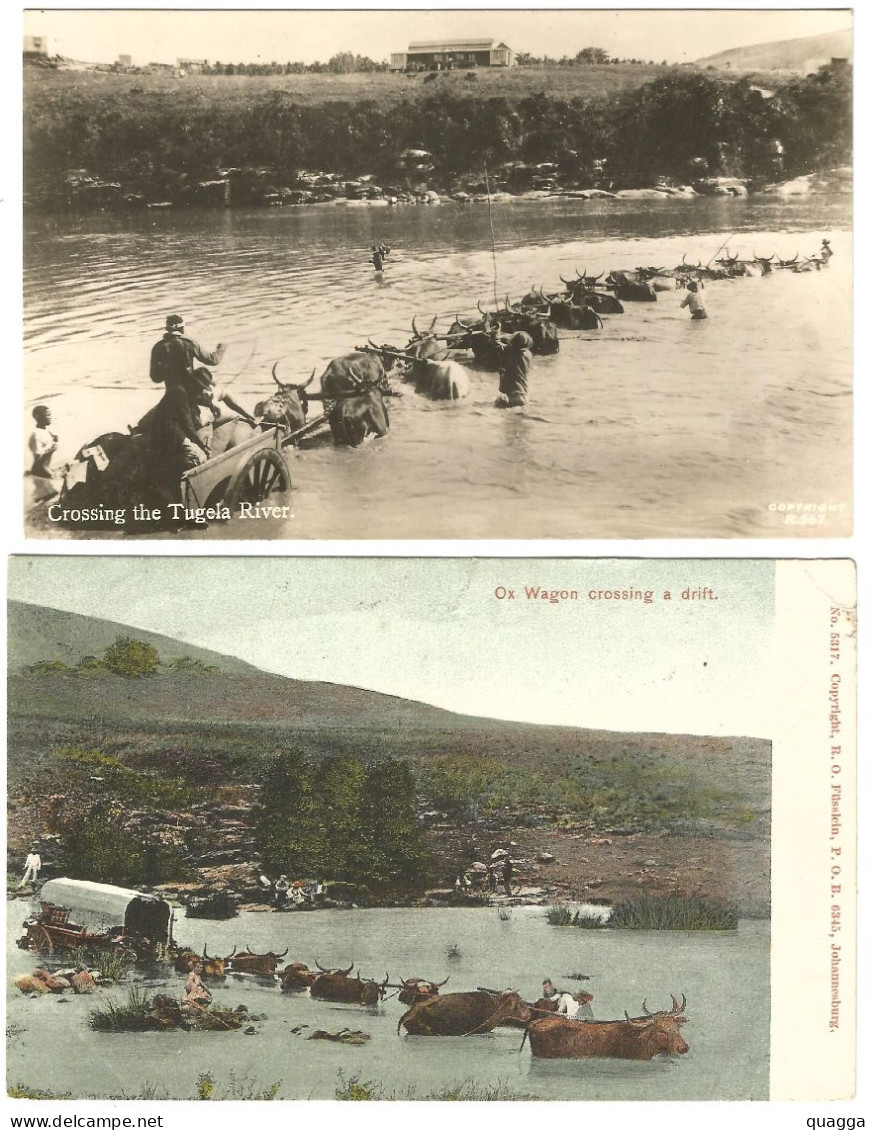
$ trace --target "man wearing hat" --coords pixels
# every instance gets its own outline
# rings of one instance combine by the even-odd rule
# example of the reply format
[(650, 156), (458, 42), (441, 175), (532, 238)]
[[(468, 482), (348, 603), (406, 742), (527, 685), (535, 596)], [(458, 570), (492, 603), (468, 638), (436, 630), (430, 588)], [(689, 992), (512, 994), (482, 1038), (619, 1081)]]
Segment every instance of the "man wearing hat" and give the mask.
[(830, 258), (832, 257), (834, 253), (830, 247), (830, 241), (826, 239), (823, 239), (820, 253), (823, 266), (828, 266)]
[(169, 388), (171, 384), (182, 382), (185, 376), (193, 371), (195, 360), (204, 365), (214, 366), (219, 364), (225, 352), (225, 345), (220, 342), (214, 352), (204, 351), (196, 341), (185, 335), (185, 325), (183, 317), (177, 314), (171, 314), (166, 319), (164, 336), (152, 348), (150, 362), (150, 377), (154, 384), (164, 384)]

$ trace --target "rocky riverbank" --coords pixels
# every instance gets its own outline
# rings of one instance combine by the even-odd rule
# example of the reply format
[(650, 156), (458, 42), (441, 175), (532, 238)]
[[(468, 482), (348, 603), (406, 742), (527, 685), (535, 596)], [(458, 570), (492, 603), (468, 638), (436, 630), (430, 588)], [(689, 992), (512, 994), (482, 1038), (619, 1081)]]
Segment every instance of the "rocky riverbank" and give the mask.
[[(748, 916), (763, 916), (769, 913), (769, 843), (757, 836), (721, 834), (706, 826), (687, 835), (657, 834), (620, 828), (610, 833), (594, 834), (584, 826), (557, 827), (556, 812), (535, 805), (495, 814), (475, 823), (451, 821), (437, 814), (425, 818), (426, 840), (435, 862), (431, 883), (418, 893), (376, 895), (353, 883), (327, 883), (327, 898), (319, 905), (346, 909), (365, 906), (546, 905), (557, 903), (609, 905), (641, 894), (698, 896), (739, 908)], [(269, 898), (259, 881), (263, 866), (255, 848), (251, 801), (197, 805), (190, 812), (171, 812), (152, 809), (131, 810), (124, 818), (123, 828), (142, 842), (174, 849), (189, 871), (188, 879), (158, 885), (156, 889), (180, 906), (220, 892), (229, 898), (232, 913), (241, 910), (272, 912)], [(475, 861), (487, 861), (498, 846), (508, 849), (513, 862), (512, 895), (489, 890), (485, 881), (462, 894), (454, 885), (455, 875)], [(43, 879), (62, 873), (58, 835), (44, 834), (36, 843), (44, 863)], [(16, 841), (15, 828), (24, 811), (13, 811), (10, 839)], [(15, 890), (11, 878), (9, 894), (26, 894)]]
[(193, 207), (289, 207), (319, 205), (371, 207), (415, 205), (508, 203), (517, 200), (604, 200), (718, 197), (744, 198), (753, 195), (789, 197), (852, 194), (852, 170), (851, 165), (772, 182), (728, 176), (701, 177), (682, 184), (666, 176), (640, 186), (613, 189), (609, 178), (600, 178), (599, 185), (561, 177), (555, 163), (528, 166), (517, 163), (490, 180), (490, 192), (483, 178), (461, 176), (432, 188), (429, 181), (401, 184), (379, 184), (370, 173), (350, 180), (335, 172), (304, 171), (286, 178), (270, 167), (221, 170), (214, 176), (200, 180), (181, 178), (168, 192), (138, 191), (137, 181), (110, 181), (81, 169), (67, 172), (56, 192), (40, 191), (29, 201), (39, 208), (52, 204), (74, 211), (166, 210)]

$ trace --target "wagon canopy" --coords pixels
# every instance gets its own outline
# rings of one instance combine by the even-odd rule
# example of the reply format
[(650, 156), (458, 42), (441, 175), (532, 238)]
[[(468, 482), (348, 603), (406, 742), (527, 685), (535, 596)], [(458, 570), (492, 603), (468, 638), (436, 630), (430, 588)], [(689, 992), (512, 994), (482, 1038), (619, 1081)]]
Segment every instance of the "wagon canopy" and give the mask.
[(39, 901), (69, 910), (71, 921), (93, 932), (103, 931), (115, 926), (124, 926), (126, 933), (151, 941), (167, 944), (170, 940), (171, 907), (167, 902), (155, 896), (111, 885), (65, 878), (48, 880), (39, 891)]

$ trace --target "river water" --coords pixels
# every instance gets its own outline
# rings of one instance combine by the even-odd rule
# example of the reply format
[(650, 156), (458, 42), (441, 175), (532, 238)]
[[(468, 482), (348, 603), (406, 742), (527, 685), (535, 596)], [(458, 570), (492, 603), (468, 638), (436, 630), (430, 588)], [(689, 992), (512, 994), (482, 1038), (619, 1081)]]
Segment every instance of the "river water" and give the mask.
[[(505, 1029), (474, 1038), (402, 1037), (395, 1032), (405, 1007), (389, 998), (374, 1009), (328, 1004), (245, 977), (231, 977), (213, 993), (216, 1003), (229, 1008), (242, 1003), (267, 1019), (256, 1023), (257, 1032), (96, 1034), (87, 1027), (87, 1013), (105, 997), (123, 1001), (128, 988), (119, 986), (91, 997), (9, 997), (7, 1023), (14, 1031), (8, 1047), (7, 1082), (74, 1094), (137, 1097), (150, 1085), (168, 1097), (192, 1098), (199, 1072), (210, 1070), (221, 1090), (231, 1077), (260, 1090), (280, 1081), (280, 1099), (332, 1098), (341, 1075), (371, 1081), (401, 1097), (421, 1097), (468, 1080), (482, 1087), (498, 1086), (544, 1099), (745, 1099), (769, 1097), (769, 928), (766, 922), (743, 921), (737, 932), (716, 934), (666, 932), (590, 931), (549, 926), (542, 907), (520, 907), (502, 922), (494, 908), (330, 911), (297, 914), (245, 913), (226, 923), (178, 919), (174, 930), (178, 941), (224, 955), (247, 943), (256, 951), (289, 949), (289, 959), (340, 967), (355, 961), (365, 975), (395, 981), (411, 975), (450, 980), (443, 992), (511, 985), (533, 1000), (546, 976), (575, 992), (583, 986), (568, 975), (586, 973), (597, 1020), (638, 1014), (644, 997), (650, 1010), (670, 1007), (669, 993), (686, 994), (688, 1022), (682, 1030), (691, 1051), (685, 1056), (647, 1061), (533, 1061), (519, 1030)], [(9, 905), (8, 979), (34, 968), (35, 956), (14, 948), (26, 904)], [(365, 1046), (353, 1047), (307, 1040), (308, 1026), (333, 1031), (358, 1028), (372, 1036)], [(174, 973), (169, 981), (149, 983), (150, 990), (181, 994), (183, 977)]]
[[(494, 205), (496, 293), (519, 298), (534, 282), (553, 290), (576, 272), (711, 259), (726, 238), (733, 253), (805, 257), (829, 237), (836, 252), (831, 270), (799, 275), (786, 272), (708, 286), (709, 321), (692, 323), (675, 292), (661, 293), (657, 304), (631, 304), (597, 333), (564, 332), (559, 356), (534, 360), (528, 410), (494, 410), (497, 375), (473, 371), (471, 398), (457, 403), (431, 403), (411, 392), (391, 404), (390, 436), (351, 452), (320, 438), (291, 455), (293, 517), (286, 521), (234, 521), (191, 536), (326, 539), (365, 538), (529, 538), (843, 535), (851, 531), (851, 236), (849, 199), (698, 199), (644, 201), (511, 201)], [(135, 422), (156, 398), (147, 376), (149, 347), (161, 334), (166, 313), (179, 310), (207, 349), (224, 339), (231, 345), (217, 376), (249, 407), (272, 387), (270, 368), (280, 358), (283, 378), (299, 380), (366, 339), (404, 344), (415, 314), (422, 329), (437, 314), (439, 328), (494, 298), (494, 272), (488, 208), (446, 204), (394, 208), (346, 205), (267, 210), (187, 211), (71, 219), (31, 218), (26, 223), (25, 316), (26, 404), (50, 403), (64, 459), (100, 432)], [(788, 523), (783, 505), (796, 502), (834, 505), (815, 527)], [(385, 276), (375, 277), (367, 249), (381, 239), (394, 248)], [(59, 533), (45, 522), (35, 532)]]

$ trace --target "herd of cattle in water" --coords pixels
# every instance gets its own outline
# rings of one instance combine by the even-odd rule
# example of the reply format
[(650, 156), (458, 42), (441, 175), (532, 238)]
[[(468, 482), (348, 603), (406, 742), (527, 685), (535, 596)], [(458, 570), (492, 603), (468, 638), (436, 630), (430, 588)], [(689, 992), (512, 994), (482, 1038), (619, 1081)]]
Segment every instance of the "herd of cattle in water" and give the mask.
[[(611, 1058), (649, 1060), (658, 1055), (682, 1055), (690, 1050), (679, 1029), (685, 1022), (686, 997), (671, 996), (672, 1006), (667, 1010), (652, 1012), (642, 1003), (642, 1015), (615, 1020), (578, 1019), (572, 1010), (564, 1016), (564, 998), (588, 1007), (593, 998), (590, 993), (568, 994), (551, 989), (552, 995), (527, 1003), (516, 990), (479, 987), (471, 991), (440, 993), (450, 978), (437, 982), (414, 976), (391, 983), (388, 971), (382, 982), (352, 973), (353, 963), (345, 968), (325, 968), (317, 961), (314, 969), (298, 961), (283, 963), (289, 948), (282, 952), (233, 952), (227, 956), (208, 956), (206, 946), (200, 954), (188, 947), (172, 947), (167, 955), (177, 973), (187, 975), (187, 993), (193, 976), (203, 997), (183, 996), (183, 1004), (197, 998), (204, 1003), (194, 1006), (200, 1014), (209, 1015), (210, 992), (205, 983), (224, 982), (229, 975), (250, 978), (290, 994), (307, 994), (315, 1000), (376, 1010), (381, 1003), (395, 996), (407, 1009), (397, 1022), (396, 1034), (423, 1037), (464, 1037), (488, 1034), (501, 1027), (525, 1030), (521, 1050), (528, 1039), (534, 1057), (548, 1059)], [(82, 964), (52, 973), (42, 966), (14, 979), (19, 992), (29, 995), (64, 992), (87, 993), (109, 984), (100, 973)], [(141, 959), (151, 966), (155, 955), (142, 952)]]
[[(371, 340), (329, 363), (315, 388), (316, 368), (303, 383), (285, 381), (277, 361), (271, 371), (278, 390), (256, 405), (250, 421), (234, 414), (205, 428), (206, 470), (231, 468), (228, 460), (254, 452), (238, 477), (203, 478), (195, 496), (199, 504), (228, 503), (228, 511), (215, 516), (229, 517), (239, 495), (257, 503), (289, 488), (288, 471), (279, 450), (298, 443), (327, 424), (335, 445), (357, 447), (369, 438), (386, 436), (391, 422), (386, 399), (403, 394), (390, 377), (412, 384), (416, 393), (437, 401), (457, 401), (471, 394), (470, 369), (500, 373), (498, 407), (524, 406), (531, 357), (555, 354), (560, 350), (560, 330), (600, 331), (606, 318), (623, 314), (627, 302), (657, 302), (658, 292), (684, 289), (693, 319), (706, 317), (701, 291), (705, 284), (784, 271), (798, 273), (822, 270), (833, 255), (826, 239), (819, 254), (805, 258), (717, 256), (707, 264), (682, 262), (676, 267), (641, 267), (590, 275), (577, 271), (575, 280), (560, 278), (565, 289), (550, 292), (535, 286), (518, 300), (487, 311), (478, 304), (479, 317), (467, 320), (458, 315), (443, 333), (437, 327), (437, 314), (426, 331), (412, 318), (413, 336), (403, 344), (376, 343)], [(62, 502), (89, 507), (142, 503), (154, 489), (155, 463), (147, 437), (130, 428), (128, 433), (106, 433), (81, 448), (72, 466), (81, 472), (65, 479)], [(179, 506), (179, 481), (171, 477), (165, 489)], [(308, 419), (311, 402), (322, 403), (323, 412)], [(274, 436), (275, 452), (257, 450), (262, 439), (268, 444)], [(91, 467), (96, 451), (104, 458), (100, 467)], [(79, 510), (103, 518), (103, 512)]]
[[(621, 1059), (648, 1060), (659, 1054), (679, 1055), (689, 1051), (679, 1028), (686, 1023), (686, 1000), (671, 997), (671, 1009), (653, 1012), (642, 1002), (642, 1015), (616, 1020), (577, 1019), (563, 1014), (563, 992), (529, 1002), (512, 989), (476, 989), (466, 992), (441, 992), (450, 977), (438, 982), (410, 976), (391, 984), (388, 972), (380, 982), (353, 972), (353, 963), (345, 968), (325, 968), (316, 961), (314, 969), (301, 962), (283, 962), (288, 952), (256, 954), (249, 948), (238, 954), (236, 948), (226, 957), (208, 956), (206, 945), (201, 954), (190, 948), (174, 948), (170, 955), (175, 972), (191, 977), (193, 971), (209, 1002), (210, 994), (205, 982), (223, 982), (230, 974), (277, 986), (285, 993), (307, 993), (314, 1000), (373, 1009), (395, 996), (407, 1009), (399, 1019), (396, 1032), (412, 1036), (481, 1036), (503, 1027), (525, 1029), (521, 1046), (528, 1041), (537, 1059)], [(75, 970), (51, 974), (43, 966), (16, 979), (16, 987), (23, 993), (72, 991), (84, 993), (106, 982), (82, 964)], [(570, 999), (589, 1005), (592, 995), (583, 991)]]
[(707, 264), (682, 262), (676, 267), (642, 267), (591, 275), (577, 271), (575, 280), (561, 279), (565, 290), (550, 292), (535, 286), (514, 304), (507, 296), (503, 307), (490, 311), (478, 307), (480, 318), (465, 320), (458, 315), (444, 333), (436, 330), (437, 315), (425, 332), (412, 320), (413, 336), (403, 345), (368, 343), (331, 362), (320, 379), (320, 392), (308, 391), (317, 371), (301, 384), (281, 382), (276, 364), (272, 372), (279, 392), (255, 408), (263, 424), (276, 423), (293, 434), (305, 428), (310, 401), (323, 401), (334, 440), (339, 445), (356, 446), (369, 436), (385, 436), (390, 424), (384, 397), (399, 395), (387, 379), (392, 375), (412, 383), (417, 393), (436, 400), (458, 400), (470, 395), (469, 372), (460, 360), (469, 360), (480, 371), (501, 372), (508, 336), (522, 332), (530, 338), (532, 355), (550, 355), (560, 352), (559, 330), (597, 331), (603, 328), (603, 316), (624, 314), (624, 302), (657, 302), (658, 293), (712, 282), (765, 275), (777, 271), (807, 272), (821, 270), (828, 260), (821, 255), (783, 260), (773, 255), (744, 260), (728, 254)]
[[(374, 1008), (394, 994), (407, 1009), (398, 1021), (397, 1029), (413, 1036), (475, 1036), (502, 1027), (524, 1029), (536, 1058), (599, 1058), (650, 1059), (659, 1054), (685, 1054), (689, 1049), (679, 1029), (686, 1021), (684, 995), (680, 1003), (673, 995), (671, 1009), (651, 1013), (643, 1001), (642, 1015), (613, 1021), (579, 1020), (557, 1015), (558, 1001), (547, 997), (528, 1003), (516, 991), (481, 988), (464, 992), (440, 993), (449, 978), (438, 982), (412, 976), (391, 984), (388, 971), (381, 982), (352, 973), (354, 967), (326, 969), (315, 961), (315, 970), (298, 961), (284, 962), (289, 950), (279, 953), (233, 952), (226, 957), (207, 955), (206, 946), (202, 954), (190, 949), (178, 950), (174, 960), (176, 972), (187, 973), (197, 966), (203, 979), (222, 980), (230, 974), (247, 974), (279, 985), (283, 993), (307, 993), (315, 1000)], [(576, 996), (591, 1001), (590, 993)]]

